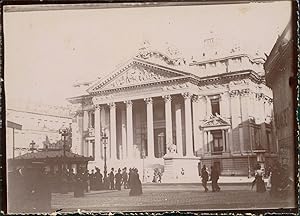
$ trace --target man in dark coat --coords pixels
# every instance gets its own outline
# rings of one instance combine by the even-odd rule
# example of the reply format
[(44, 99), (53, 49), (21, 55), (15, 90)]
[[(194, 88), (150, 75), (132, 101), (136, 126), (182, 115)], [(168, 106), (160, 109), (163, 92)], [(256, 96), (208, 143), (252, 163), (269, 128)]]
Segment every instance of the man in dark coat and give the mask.
[(115, 189), (114, 180), (114, 168), (111, 168), (111, 172), (109, 174), (110, 188), (110, 190), (114, 190)]
[(91, 172), (89, 175), (90, 188), (91, 192), (93, 190), (95, 190), (95, 178), (96, 178), (93, 168)]
[(127, 169), (125, 166), (123, 169), (122, 176), (122, 180), (124, 187), (124, 189), (128, 189), (128, 178)]
[(129, 185), (128, 189), (129, 188), (133, 187), (131, 185), (132, 181), (133, 169), (131, 168), (129, 168), (128, 181), (128, 187)]
[(115, 176), (115, 184), (117, 185), (115, 185), (117, 190), (121, 190), (122, 177), (121, 173), (121, 169), (119, 167), (118, 171)]
[(208, 190), (207, 186), (207, 182), (209, 178), (208, 171), (207, 173), (206, 167), (204, 164), (201, 170), (202, 184), (205, 190), (206, 193)]
[(102, 188), (102, 182), (103, 176), (100, 171), (100, 169), (96, 167), (95, 180), (95, 190), (101, 190)]
[(212, 192), (216, 192), (220, 191), (220, 188), (218, 184), (219, 176), (219, 172), (217, 168), (213, 166), (211, 166), (211, 172), (212, 188)]

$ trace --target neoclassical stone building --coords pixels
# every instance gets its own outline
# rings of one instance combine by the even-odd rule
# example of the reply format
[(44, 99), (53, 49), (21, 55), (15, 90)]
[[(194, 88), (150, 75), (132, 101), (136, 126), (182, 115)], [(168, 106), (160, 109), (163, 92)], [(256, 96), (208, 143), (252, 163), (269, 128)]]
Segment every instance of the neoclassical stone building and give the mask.
[(256, 55), (252, 57), (238, 48), (218, 53), (208, 49), (200, 58), (189, 61), (180, 56), (178, 52), (171, 49), (159, 51), (150, 47), (144, 47), (131, 59), (111, 72), (92, 82), (78, 84), (74, 87), (85, 90), (77, 96), (68, 99), (76, 109), (73, 132), (74, 146), (79, 146), (81, 154), (94, 157), (94, 162), (90, 163), (89, 167), (99, 166), (103, 171), (104, 155), (104, 146), (101, 138), (104, 133), (108, 136), (107, 149), (107, 167), (137, 167), (141, 169), (151, 169), (158, 165), (164, 165), (163, 156), (174, 148), (179, 157), (197, 158), (201, 167), (203, 163), (209, 166), (213, 164), (219, 167), (223, 175), (247, 175), (249, 170), (253, 171), (257, 161), (257, 152), (263, 152), (261, 160), (268, 159), (277, 155), (277, 145), (272, 138), (272, 92), (265, 84), (263, 65), (264, 59)]

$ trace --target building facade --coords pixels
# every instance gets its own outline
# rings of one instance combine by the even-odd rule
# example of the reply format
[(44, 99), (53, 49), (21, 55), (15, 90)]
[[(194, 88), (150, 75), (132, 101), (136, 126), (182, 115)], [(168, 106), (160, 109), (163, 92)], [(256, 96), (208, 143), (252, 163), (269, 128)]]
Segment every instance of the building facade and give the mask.
[(267, 85), (271, 87), (274, 95), (274, 108), (275, 124), (274, 131), (276, 131), (276, 138), (278, 142), (279, 150), (279, 162), (291, 172), (291, 176), (293, 176), (295, 171), (295, 161), (297, 148), (295, 136), (296, 124), (296, 113), (295, 109), (296, 105), (296, 75), (295, 71), (297, 70), (294, 66), (295, 57), (294, 56), (294, 46), (292, 26), (291, 21), (283, 32), (281, 36), (279, 36), (272, 50), (265, 63)]
[(21, 130), (14, 130), (11, 128), (6, 127), (6, 150), (8, 159), (13, 157), (13, 155), (16, 157), (28, 152), (31, 146), (32, 140), (35, 144), (34, 148), (59, 148), (56, 145), (59, 140), (61, 140), (61, 136), (59, 133), (60, 128), (68, 127), (72, 122), (72, 118), (70, 114), (70, 110), (68, 108), (55, 106), (45, 105), (39, 105), (31, 103), (21, 104), (23, 103), (11, 103), (6, 110), (6, 120), (14, 122), (23, 126)]
[[(247, 175), (249, 170), (253, 171), (257, 161), (257, 150), (265, 152), (262, 160), (267, 161), (277, 155), (277, 146), (273, 139), (272, 122), (272, 92), (265, 84), (263, 64), (265, 60), (257, 55), (252, 57), (237, 48), (221, 53), (211, 53), (211, 49), (204, 53), (200, 59), (188, 61), (180, 55), (178, 51), (170, 49), (160, 52), (150, 46), (143, 48), (127, 62), (101, 78), (89, 83), (77, 84), (76, 87), (84, 89), (82, 93), (69, 99), (77, 113), (73, 124), (77, 132), (77, 143), (73, 142), (84, 156), (93, 156), (96, 160), (89, 165), (90, 169), (96, 166), (103, 167), (105, 152), (108, 167), (137, 167), (141, 169), (152, 168), (158, 165), (164, 165), (164, 155), (171, 151), (175, 151), (179, 157), (198, 157), (200, 167), (202, 164), (218, 166), (222, 175)], [(108, 137), (107, 144), (102, 141), (103, 134)]]

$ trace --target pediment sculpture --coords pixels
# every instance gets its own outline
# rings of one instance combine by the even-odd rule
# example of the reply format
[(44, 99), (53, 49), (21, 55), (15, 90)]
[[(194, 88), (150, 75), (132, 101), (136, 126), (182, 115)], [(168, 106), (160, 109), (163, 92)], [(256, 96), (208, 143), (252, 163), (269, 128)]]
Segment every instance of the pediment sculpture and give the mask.
[(139, 84), (152, 82), (156, 82), (169, 77), (171, 77), (166, 74), (164, 76), (151, 70), (151, 69), (146, 68), (137, 66), (134, 66), (128, 70), (124, 73), (115, 79), (112, 83), (107, 86), (107, 88), (111, 87), (114, 88), (131, 85), (135, 85)]
[(220, 126), (226, 126), (230, 125), (229, 123), (218, 114), (216, 113), (215, 115), (211, 115), (207, 120), (203, 122), (203, 126), (202, 127)]

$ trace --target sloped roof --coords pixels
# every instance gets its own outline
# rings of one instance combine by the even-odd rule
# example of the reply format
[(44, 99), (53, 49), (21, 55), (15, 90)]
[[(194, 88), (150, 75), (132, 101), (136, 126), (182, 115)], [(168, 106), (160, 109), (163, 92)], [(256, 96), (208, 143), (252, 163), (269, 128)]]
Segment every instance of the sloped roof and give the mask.
[[(15, 158), (14, 160), (37, 160), (52, 159), (64, 158), (64, 154), (63, 150), (47, 150), (49, 151), (44, 151), (29, 153), (16, 157)], [(65, 153), (65, 157), (68, 159), (73, 159), (78, 160), (78, 159), (86, 161), (90, 160), (94, 160), (90, 157), (87, 157), (70, 152), (66, 151)]]

